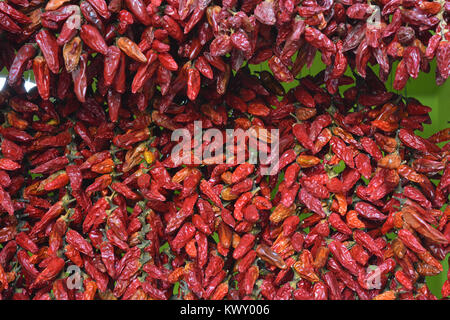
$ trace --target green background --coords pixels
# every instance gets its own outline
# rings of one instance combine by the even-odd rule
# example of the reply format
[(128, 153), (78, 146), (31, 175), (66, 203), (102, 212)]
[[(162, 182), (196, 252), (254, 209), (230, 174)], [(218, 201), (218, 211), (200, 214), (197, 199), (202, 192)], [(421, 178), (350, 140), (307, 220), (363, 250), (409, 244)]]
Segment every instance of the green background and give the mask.
[[(423, 132), (417, 131), (418, 134), (427, 138), (438, 131), (448, 127), (450, 122), (450, 110), (449, 106), (450, 92), (450, 80), (441, 86), (437, 86), (435, 80), (435, 63), (431, 63), (431, 70), (428, 74), (421, 72), (417, 79), (410, 79), (402, 93), (405, 96), (410, 96), (416, 98), (423, 104), (432, 108), (431, 117), (433, 123), (429, 125), (425, 124)], [(427, 282), (432, 293), (441, 299), (441, 289), (443, 284), (447, 278), (448, 264), (448, 256), (442, 262), (444, 269), (440, 274), (432, 277), (427, 277)], [(314, 75), (324, 69), (325, 67), (321, 60), (319, 55), (317, 55), (315, 61), (310, 69), (304, 68), (301, 73), (301, 77), (309, 74)], [(251, 66), (252, 71), (270, 70), (266, 62), (256, 66)], [(386, 84), (388, 90), (392, 91), (393, 71)], [(296, 81), (286, 84), (284, 88), (289, 89), (298, 85), (298, 81)], [(34, 81), (32, 72), (29, 71), (24, 76), (26, 80)], [(6, 76), (8, 72), (4, 68), (0, 74), (0, 76)], [(349, 69), (347, 75), (352, 76)], [(396, 66), (395, 64), (392, 69), (395, 70)], [(374, 67), (375, 72), (378, 73)]]

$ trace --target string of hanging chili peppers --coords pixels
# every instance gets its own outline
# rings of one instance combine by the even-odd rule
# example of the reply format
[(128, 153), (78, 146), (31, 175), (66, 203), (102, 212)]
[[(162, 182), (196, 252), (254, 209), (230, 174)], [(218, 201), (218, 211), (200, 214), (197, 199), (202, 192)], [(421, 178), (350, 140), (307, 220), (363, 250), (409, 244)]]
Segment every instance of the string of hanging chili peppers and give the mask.
[[(45, 300), (140, 299), (261, 299), (336, 300), (437, 299), (426, 284), (426, 277), (445, 273), (441, 262), (448, 257), (450, 236), (448, 197), (450, 189), (450, 128), (446, 128), (425, 139), (416, 133), (431, 123), (430, 108), (414, 98), (414, 93), (401, 94), (407, 83), (434, 66), (436, 85), (442, 85), (450, 75), (449, 1), (403, 0), (241, 0), (107, 0), (9, 0), (0, 2), (0, 69), (7, 68), (7, 82), (0, 94), (1, 119), (0, 138), (0, 298)], [(276, 137), (262, 134), (276, 128), (279, 133), (279, 163), (267, 176), (263, 173), (269, 163), (250, 163), (250, 148), (245, 145), (243, 162), (217, 163), (218, 156), (185, 165), (174, 161), (172, 132), (184, 128), (194, 137), (196, 121), (206, 129), (216, 129), (225, 136), (227, 129), (255, 130), (248, 140), (269, 142)], [(315, 75), (300, 76), (305, 68), (310, 68), (317, 55), (323, 61), (323, 70)], [(37, 86), (25, 91), (24, 74), (31, 69)], [(195, 158), (195, 149), (210, 150), (210, 141), (196, 141), (189, 148)], [(441, 297), (450, 297), (450, 272), (441, 289)], [(252, 73), (250, 66), (267, 63), (270, 69)], [(390, 76), (395, 93), (385, 89)]]

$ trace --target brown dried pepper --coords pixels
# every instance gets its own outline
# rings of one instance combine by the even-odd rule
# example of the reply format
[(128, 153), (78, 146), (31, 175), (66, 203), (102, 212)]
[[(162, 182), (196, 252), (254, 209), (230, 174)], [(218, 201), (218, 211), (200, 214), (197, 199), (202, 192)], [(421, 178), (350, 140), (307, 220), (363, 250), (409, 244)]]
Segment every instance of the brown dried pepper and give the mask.
[(146, 63), (147, 62), (147, 58), (145, 56), (140, 50), (137, 44), (130, 39), (126, 37), (120, 37), (117, 41), (117, 47), (125, 53), (126, 55), (135, 60), (142, 63)]

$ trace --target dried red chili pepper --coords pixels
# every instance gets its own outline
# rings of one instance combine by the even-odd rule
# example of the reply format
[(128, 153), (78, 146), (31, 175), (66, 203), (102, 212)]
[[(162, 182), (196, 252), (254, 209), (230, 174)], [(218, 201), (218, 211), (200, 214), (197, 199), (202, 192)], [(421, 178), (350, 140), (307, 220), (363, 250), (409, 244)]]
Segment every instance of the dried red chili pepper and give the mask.
[(33, 58), (36, 53), (36, 49), (33, 45), (29, 44), (25, 44), (18, 50), (16, 54), (12, 63), (9, 68), (8, 79), (8, 84), (12, 86), (18, 83), (19, 79), (21, 78), (29, 60)]
[(39, 32), (36, 36), (36, 42), (39, 46), (44, 57), (51, 72), (58, 75), (60, 67), (59, 62), (58, 46), (55, 37), (49, 31), (44, 29)]
[(93, 26), (84, 24), (81, 28), (80, 35), (80, 36), (84, 43), (93, 50), (102, 54), (105, 55), (108, 53), (108, 47), (103, 37), (100, 33), (98, 29)]

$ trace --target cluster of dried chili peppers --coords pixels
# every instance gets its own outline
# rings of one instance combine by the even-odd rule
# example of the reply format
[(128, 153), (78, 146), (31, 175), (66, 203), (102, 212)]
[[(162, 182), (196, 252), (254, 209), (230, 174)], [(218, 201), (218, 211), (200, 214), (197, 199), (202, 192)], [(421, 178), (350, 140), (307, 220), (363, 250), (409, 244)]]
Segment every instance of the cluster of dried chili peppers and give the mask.
[[(240, 1), (182, 0), (89, 0), (78, 2), (66, 0), (10, 0), (0, 2), (0, 67), (8, 70), (7, 86), (0, 92), (1, 121), (0, 134), (0, 298), (10, 299), (436, 299), (425, 283), (425, 277), (443, 273), (442, 263), (450, 249), (450, 209), (447, 205), (450, 188), (450, 129), (445, 129), (425, 139), (413, 132), (430, 123), (429, 108), (413, 98), (386, 90), (385, 83), (392, 69), (395, 91), (404, 88), (409, 78), (430, 70), (430, 62), (436, 61), (436, 84), (441, 84), (450, 76), (449, 2), (416, 0), (367, 1), (347, 0), (244, 0)], [(260, 164), (242, 163), (229, 164), (206, 158), (198, 165), (177, 165), (171, 157), (173, 130), (184, 128), (194, 132), (194, 121), (202, 121), (203, 129), (279, 129), (279, 165), (273, 175), (263, 176)], [(315, 76), (299, 77), (303, 67), (310, 67), (318, 50), (326, 68)], [(37, 87), (26, 92), (24, 74), (32, 69)], [(267, 61), (271, 71), (251, 72), (249, 66)], [(450, 279), (442, 286), (442, 297), (450, 296)], [(295, 81), (299, 84), (287, 92), (281, 83)], [(249, 138), (269, 141), (272, 137), (257, 135)], [(368, 65), (380, 66), (377, 76)], [(199, 142), (202, 149), (208, 148), (208, 143)], [(349, 68), (355, 77), (345, 75)]]

